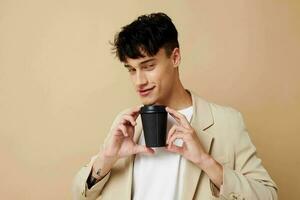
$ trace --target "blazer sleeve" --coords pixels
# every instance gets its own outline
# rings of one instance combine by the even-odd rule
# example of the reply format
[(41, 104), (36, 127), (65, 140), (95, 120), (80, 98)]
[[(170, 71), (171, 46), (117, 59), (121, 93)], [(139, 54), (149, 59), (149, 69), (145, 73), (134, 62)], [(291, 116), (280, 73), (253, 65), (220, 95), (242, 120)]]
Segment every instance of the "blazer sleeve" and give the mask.
[(74, 200), (94, 200), (99, 197), (101, 192), (104, 187), (106, 182), (108, 181), (110, 176), (110, 172), (107, 174), (98, 182), (89, 189), (88, 190), (87, 183), (87, 179), (91, 171), (94, 162), (97, 157), (98, 156), (94, 156), (88, 164), (81, 168), (74, 178), (72, 191)]
[(263, 167), (261, 159), (257, 157), (256, 148), (252, 143), (248, 133), (242, 116), (240, 112), (238, 112), (238, 130), (236, 138), (234, 142), (235, 156), (234, 169), (227, 166), (223, 166), (223, 183), (219, 191), (217, 189), (211, 182), (211, 186), (212, 192), (215, 196), (219, 192), (219, 199), (232, 200), (230, 199), (243, 200), (278, 200), (277, 191), (278, 189), (275, 183), (271, 178), (265, 168)]
[[(93, 164), (97, 157), (97, 155), (93, 157), (92, 157), (90, 161), (87, 165), (83, 166), (75, 176), (72, 186), (72, 195), (74, 200), (94, 200), (100, 196), (102, 191), (105, 186), (106, 182), (108, 181), (111, 174), (111, 171), (107, 174), (102, 179), (89, 189), (88, 190), (87, 183), (87, 179), (91, 171)], [(103, 143), (103, 147), (105, 147), (105, 145), (109, 139), (111, 135), (111, 132), (118, 123), (120, 118), (123, 114), (129, 110), (130, 109), (126, 109), (119, 113), (115, 118), (111, 126), (109, 133), (106, 137)]]

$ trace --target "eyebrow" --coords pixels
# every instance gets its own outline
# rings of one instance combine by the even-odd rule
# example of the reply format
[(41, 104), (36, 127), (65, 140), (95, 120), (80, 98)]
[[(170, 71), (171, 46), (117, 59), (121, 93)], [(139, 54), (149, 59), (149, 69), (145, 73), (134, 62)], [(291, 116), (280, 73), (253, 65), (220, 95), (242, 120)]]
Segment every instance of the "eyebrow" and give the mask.
[[(141, 62), (141, 63), (138, 64), (141, 65), (155, 60), (155, 58), (150, 58), (146, 60)], [(128, 64), (124, 64), (124, 67), (128, 68), (132, 67), (132, 66)]]

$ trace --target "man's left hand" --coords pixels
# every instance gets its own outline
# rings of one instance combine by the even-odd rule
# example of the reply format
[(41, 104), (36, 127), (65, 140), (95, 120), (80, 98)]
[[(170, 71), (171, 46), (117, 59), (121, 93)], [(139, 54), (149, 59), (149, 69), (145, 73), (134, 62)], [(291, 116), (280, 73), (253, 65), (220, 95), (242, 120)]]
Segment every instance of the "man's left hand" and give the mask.
[[(205, 151), (197, 134), (193, 127), (190, 124), (184, 115), (175, 110), (168, 107), (166, 107), (166, 111), (176, 120), (177, 124), (173, 125), (173, 126), (168, 133), (167, 140), (167, 145), (166, 150), (180, 154), (187, 159), (199, 166), (201, 166), (201, 165), (205, 159), (210, 156), (205, 152)], [(173, 142), (177, 139), (182, 139), (183, 143), (182, 147), (173, 144)]]

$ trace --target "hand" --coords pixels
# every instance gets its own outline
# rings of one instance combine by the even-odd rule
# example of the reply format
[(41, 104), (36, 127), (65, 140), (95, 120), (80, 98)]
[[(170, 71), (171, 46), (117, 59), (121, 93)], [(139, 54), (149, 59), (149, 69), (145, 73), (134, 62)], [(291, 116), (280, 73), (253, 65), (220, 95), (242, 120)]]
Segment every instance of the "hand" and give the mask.
[[(168, 107), (166, 107), (166, 111), (176, 120), (177, 124), (172, 127), (169, 132), (167, 138), (167, 142), (168, 146), (166, 148), (167, 151), (178, 153), (180, 154), (187, 159), (196, 164), (200, 167), (201, 164), (208, 155), (205, 151), (198, 137), (196, 132), (190, 124), (184, 115), (180, 113), (175, 110)], [(177, 139), (182, 139), (183, 141), (183, 146), (179, 147), (173, 144), (173, 142)]]
[(97, 174), (98, 180), (105, 176), (111, 169), (116, 161), (120, 158), (128, 156), (139, 153), (154, 154), (154, 150), (145, 146), (136, 144), (133, 140), (134, 132), (136, 124), (136, 120), (139, 115), (139, 111), (142, 106), (138, 106), (131, 109), (126, 113), (121, 116), (118, 123), (112, 130), (107, 141), (105, 142), (92, 166), (92, 175)]
[(139, 153), (153, 154), (154, 150), (143, 145), (139, 145), (134, 142), (133, 140), (134, 132), (136, 124), (136, 120), (139, 115), (139, 111), (141, 106), (138, 106), (131, 109), (126, 113), (121, 116), (120, 120), (117, 125), (112, 131), (111, 136), (105, 145), (106, 145), (103, 150), (103, 156), (107, 158), (111, 158), (115, 160), (124, 157)]

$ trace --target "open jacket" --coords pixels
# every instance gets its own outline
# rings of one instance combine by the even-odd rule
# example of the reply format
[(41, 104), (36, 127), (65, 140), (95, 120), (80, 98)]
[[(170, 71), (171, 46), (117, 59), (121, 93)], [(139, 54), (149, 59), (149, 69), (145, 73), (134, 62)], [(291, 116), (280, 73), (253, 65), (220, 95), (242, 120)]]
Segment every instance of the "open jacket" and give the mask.
[[(226, 199), (247, 200), (273, 200), (277, 199), (277, 187), (262, 164), (261, 160), (256, 156), (256, 149), (250, 139), (242, 117), (241, 113), (231, 108), (210, 103), (201, 98), (191, 91), (187, 90), (192, 95), (193, 111), (193, 115), (191, 121), (191, 125), (196, 131), (206, 151), (217, 161), (223, 166), (223, 184), (219, 191), (209, 179), (207, 175), (197, 166), (183, 157), (181, 164), (185, 164), (184, 172), (183, 189), (179, 193), (178, 199), (183, 200), (189, 200), (193, 199), (200, 200)], [(96, 156), (86, 165), (76, 174), (73, 184), (73, 199), (83, 199), (90, 200), (94, 199), (113, 200), (130, 200), (132, 196), (133, 166), (135, 155), (118, 160), (108, 174), (90, 189), (87, 188), (86, 181), (89, 175)], [(137, 119), (137, 125), (135, 128), (134, 141), (137, 142), (142, 131), (142, 126), (140, 116)], [(110, 131), (118, 124), (120, 116), (128, 110), (126, 110), (118, 114), (112, 125)], [(109, 133), (104, 143), (110, 138)]]

